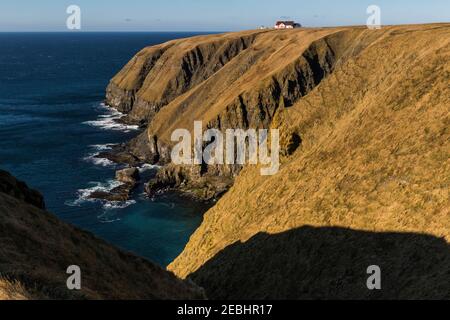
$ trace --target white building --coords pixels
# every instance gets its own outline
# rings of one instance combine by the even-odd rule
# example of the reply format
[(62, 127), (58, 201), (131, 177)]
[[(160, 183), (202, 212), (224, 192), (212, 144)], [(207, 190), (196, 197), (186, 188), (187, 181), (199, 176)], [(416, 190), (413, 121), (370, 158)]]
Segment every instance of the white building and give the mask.
[(277, 21), (274, 27), (276, 29), (289, 29), (300, 28), (301, 26), (302, 25), (293, 21)]

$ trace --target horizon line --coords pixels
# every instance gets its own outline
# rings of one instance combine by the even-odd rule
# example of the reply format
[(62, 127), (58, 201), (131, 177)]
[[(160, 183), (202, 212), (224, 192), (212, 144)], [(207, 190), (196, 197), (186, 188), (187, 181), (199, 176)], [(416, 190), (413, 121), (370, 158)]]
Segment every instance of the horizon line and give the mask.
[[(172, 31), (147, 31), (135, 30), (131, 31), (115, 30), (88, 31), (72, 31), (74, 30), (66, 31), (59, 30), (55, 31), (48, 30), (38, 31), (32, 31), (27, 30), (23, 31), (0, 31), (0, 33), (65, 33), (70, 34), (93, 33), (199, 33), (212, 32), (216, 33), (225, 32), (240, 32), (238, 31), (221, 31), (213, 30), (209, 31), (187, 30), (181, 31), (176, 30)], [(247, 30), (251, 30), (253, 29), (249, 29)], [(241, 30), (244, 31), (246, 30)]]
[[(0, 33), (69, 33), (77, 34), (86, 33), (210, 33), (219, 33), (238, 32), (254, 30), (260, 30), (259, 26), (254, 28), (231, 30), (164, 30), (98, 30), (22, 30), (0, 31)], [(366, 27), (365, 24), (346, 25), (342, 24), (343, 25), (338, 24), (336, 25), (308, 26), (303, 26), (298, 29), (310, 29), (329, 28), (352, 27)], [(450, 24), (450, 21), (443, 21), (439, 22), (425, 22), (409, 23), (391, 24), (393, 23), (386, 24), (382, 24), (381, 27), (397, 26), (418, 25)], [(270, 29), (277, 30), (269, 26), (265, 26), (266, 29)]]

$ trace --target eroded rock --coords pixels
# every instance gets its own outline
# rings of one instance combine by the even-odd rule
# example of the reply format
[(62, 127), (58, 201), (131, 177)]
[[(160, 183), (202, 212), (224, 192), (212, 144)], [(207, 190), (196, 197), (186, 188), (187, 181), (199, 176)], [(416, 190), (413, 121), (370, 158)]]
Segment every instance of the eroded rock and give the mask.
[(137, 168), (133, 167), (129, 168), (128, 168), (116, 171), (116, 179), (121, 182), (129, 184), (135, 184), (140, 180), (140, 176), (139, 171)]

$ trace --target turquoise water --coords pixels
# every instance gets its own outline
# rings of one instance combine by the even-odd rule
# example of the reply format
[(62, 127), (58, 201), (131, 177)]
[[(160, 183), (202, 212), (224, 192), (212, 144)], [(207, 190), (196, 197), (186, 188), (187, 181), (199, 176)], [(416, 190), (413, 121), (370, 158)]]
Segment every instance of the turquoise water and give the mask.
[[(202, 221), (202, 215), (206, 209), (205, 205), (191, 202), (169, 194), (152, 201), (146, 198), (141, 188), (135, 191), (132, 201), (125, 203), (111, 203), (87, 200), (87, 196), (94, 190), (112, 188), (116, 183), (113, 178), (117, 166), (105, 160), (95, 160), (92, 156), (114, 144), (126, 141), (139, 133), (137, 128), (114, 124), (113, 119), (121, 115), (102, 104), (106, 86), (115, 73), (141, 48), (173, 39), (195, 35), (186, 33), (4, 33), (0, 33), (0, 168), (10, 172), (44, 194), (48, 209), (65, 221), (81, 227), (118, 246), (150, 259), (164, 266), (171, 262), (183, 249), (189, 238)], [(155, 167), (142, 167), (142, 174), (147, 177), (155, 173)]]

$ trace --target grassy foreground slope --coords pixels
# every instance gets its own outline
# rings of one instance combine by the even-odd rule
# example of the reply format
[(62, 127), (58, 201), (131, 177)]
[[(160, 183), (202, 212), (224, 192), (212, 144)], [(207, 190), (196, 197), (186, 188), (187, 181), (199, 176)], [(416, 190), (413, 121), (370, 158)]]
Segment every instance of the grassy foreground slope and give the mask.
[[(0, 170), (0, 300), (11, 299), (174, 299), (198, 299), (204, 297), (203, 291), (193, 284), (181, 280), (153, 263), (118, 249), (88, 233), (66, 224), (44, 210), (44, 202), (39, 193), (32, 190), (6, 172)], [(81, 291), (68, 291), (66, 284), (67, 275), (65, 270), (72, 265), (78, 265), (81, 269)]]
[[(291, 106), (278, 109), (269, 125), (281, 130), (284, 157), (280, 172), (270, 177), (260, 176), (258, 167), (244, 167), (230, 191), (205, 215), (204, 222), (191, 238), (185, 250), (168, 268), (181, 277), (189, 277), (205, 288), (210, 298), (318, 297), (449, 298), (450, 268), (449, 248), (450, 236), (449, 186), (450, 180), (450, 24), (385, 27), (381, 30), (347, 29), (354, 35), (329, 74), (309, 92)], [(389, 280), (384, 291), (376, 294), (368, 291), (363, 280), (368, 264), (380, 264)], [(339, 48), (339, 32), (334, 36), (326, 41)], [(297, 31), (276, 33), (278, 38), (294, 36)], [(293, 137), (299, 142), (292, 148)], [(321, 229), (332, 226), (339, 229)]]

